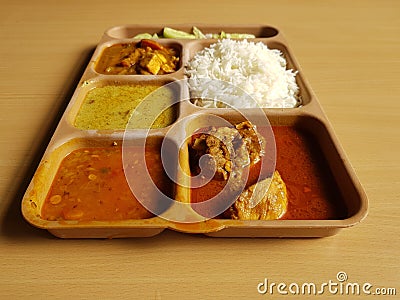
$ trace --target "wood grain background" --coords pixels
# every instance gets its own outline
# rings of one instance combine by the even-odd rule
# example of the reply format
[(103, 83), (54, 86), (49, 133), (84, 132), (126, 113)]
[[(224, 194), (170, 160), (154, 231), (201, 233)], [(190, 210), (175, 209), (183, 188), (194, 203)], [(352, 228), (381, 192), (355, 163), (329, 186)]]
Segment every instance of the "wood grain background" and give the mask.
[[(226, 299), (283, 298), (278, 294), (261, 296), (257, 292), (257, 284), (266, 278), (275, 282), (321, 282), (335, 279), (338, 271), (345, 271), (352, 282), (369, 282), (376, 287), (396, 287), (399, 294), (400, 270), (397, 259), (399, 255), (400, 165), (400, 106), (399, 102), (400, 38), (400, 1), (255, 1), (167, 1), (70, 1), (38, 1), (5, 0), (0, 11), (0, 291), (0, 299), (41, 299), (45, 297), (58, 299)], [(73, 91), (94, 48), (105, 30), (112, 26), (124, 24), (194, 23), (213, 24), (270, 24), (282, 29), (305, 74), (326, 112), (370, 200), (370, 213), (365, 221), (332, 237), (321, 239), (219, 239), (188, 235), (167, 231), (155, 238), (115, 240), (63, 240), (55, 238), (46, 232), (32, 227), (23, 220), (20, 211), (20, 201), (55, 126)], [(325, 294), (323, 299), (337, 299), (338, 295)]]

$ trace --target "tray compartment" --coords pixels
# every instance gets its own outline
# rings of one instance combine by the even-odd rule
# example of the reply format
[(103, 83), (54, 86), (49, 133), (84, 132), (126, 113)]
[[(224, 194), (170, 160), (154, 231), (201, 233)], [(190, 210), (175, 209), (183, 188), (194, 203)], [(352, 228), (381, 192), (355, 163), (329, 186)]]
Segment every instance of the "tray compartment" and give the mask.
[[(306, 105), (310, 103), (313, 96), (312, 91), (304, 77), (303, 73), (300, 67), (291, 51), (285, 44), (284, 39), (278, 39), (256, 38), (258, 39), (248, 40), (256, 43), (260, 42), (266, 45), (270, 49), (275, 49), (280, 51), (285, 59), (287, 63), (286, 68), (287, 70), (292, 69), (296, 74), (295, 79), (299, 89), (297, 96), (298, 104), (294, 108)], [(187, 58), (184, 62), (185, 65), (194, 57), (196, 53), (204, 49), (217, 42), (216, 40), (204, 39), (206, 40), (199, 40), (191, 41), (187, 43), (187, 48), (189, 52)], [(283, 108), (286, 110), (293, 109), (291, 108)], [(193, 98), (192, 101), (193, 104)]]
[[(125, 78), (118, 78), (106, 76), (89, 81), (78, 89), (74, 96), (73, 103), (68, 114), (67, 119), (69, 124), (81, 130), (116, 131), (122, 131), (129, 127), (129, 129), (146, 129), (150, 128), (154, 129), (168, 127), (178, 119), (180, 108), (178, 101), (175, 100), (180, 98), (182, 92), (179, 88), (179, 84), (170, 84), (174, 79), (154, 80), (129, 80)], [(132, 123), (131, 116), (137, 108), (140, 113), (140, 122)], [(162, 110), (163, 114), (158, 116)]]
[[(124, 151), (131, 155), (132, 161), (124, 165), (122, 161), (122, 140), (115, 140), (107, 138), (87, 139), (73, 139), (62, 145), (48, 152), (43, 159), (27, 192), (22, 208), (23, 214), (26, 220), (35, 226), (52, 230), (61, 235), (72, 237), (87, 234), (91, 229), (94, 237), (99, 237), (100, 232), (106, 232), (117, 235), (128, 235), (131, 228), (133, 234), (138, 233), (137, 228), (143, 228), (144, 232), (140, 236), (153, 235), (154, 229), (158, 232), (167, 226), (154, 215), (143, 208), (143, 203), (156, 207), (160, 214), (169, 208), (150, 194), (146, 194), (150, 199), (141, 199), (140, 203), (134, 199), (128, 184), (121, 182), (117, 178), (126, 181), (122, 168), (130, 168), (132, 164), (138, 164), (139, 158), (135, 150), (145, 142), (146, 148), (146, 163), (150, 169), (151, 177), (159, 188), (170, 197), (174, 198), (174, 184), (167, 180), (167, 176), (161, 173), (162, 167), (158, 158), (159, 148), (163, 140), (162, 137), (148, 137), (145, 141), (138, 139), (129, 141), (129, 144)], [(71, 168), (77, 163), (77, 168), (60, 170), (60, 166)], [(146, 233), (146, 228), (152, 228), (150, 232)], [(149, 185), (147, 182), (143, 182), (143, 186)], [(86, 197), (90, 191), (90, 198)], [(53, 216), (54, 212), (60, 214)], [(141, 180), (142, 176), (135, 179)], [(108, 194), (108, 198), (102, 198)]]
[(271, 26), (257, 25), (209, 25), (201, 24), (187, 25), (183, 24), (179, 25), (173, 24), (174, 25), (156, 26), (145, 26), (141, 25), (127, 24), (128, 25), (115, 26), (110, 28), (105, 32), (105, 36), (109, 38), (115, 39), (132, 38), (137, 35), (143, 33), (157, 34), (160, 36), (162, 35), (162, 31), (164, 27), (170, 27), (179, 30), (187, 32), (191, 32), (193, 27), (194, 26), (198, 27), (204, 34), (211, 33), (219, 34), (222, 30), (227, 33), (246, 33), (255, 35), (256, 37), (265, 38), (271, 38), (276, 36), (279, 34), (279, 30)]
[[(272, 221), (256, 220), (252, 221), (232, 220), (219, 216), (215, 218), (216, 222), (205, 228), (205, 232), (215, 236), (287, 236), (320, 237), (335, 234), (339, 229), (356, 224), (366, 216), (367, 210), (367, 204), (366, 197), (362, 189), (357, 183), (355, 175), (333, 133), (323, 121), (311, 115), (301, 114), (296, 112), (286, 117), (279, 115), (269, 115), (269, 120), (275, 133), (277, 160), (276, 168), (287, 185), (289, 202), (288, 211), (280, 220)], [(289, 162), (294, 159), (302, 160), (308, 158), (314, 164), (311, 169), (315, 169), (315, 180), (304, 180), (300, 177), (296, 178), (293, 174), (285, 174), (291, 167), (298, 168), (302, 166), (303, 161)], [(298, 152), (297, 156), (285, 157), (286, 153), (281, 148), (287, 142), (286, 137), (288, 133), (301, 138), (292, 142), (305, 146), (306, 155)], [(189, 129), (194, 133), (199, 127), (211, 124), (209, 114), (202, 114), (189, 125)], [(240, 113), (231, 111), (229, 114), (219, 115), (234, 125), (246, 119)], [(309, 193), (309, 198), (298, 199), (298, 191), (301, 186), (305, 193)], [(304, 207), (299, 206), (299, 200), (309, 202)], [(189, 197), (193, 196), (193, 190), (190, 190)], [(320, 186), (321, 190), (312, 190)], [(305, 177), (311, 174), (304, 173)], [(248, 227), (249, 231), (243, 230)], [(259, 132), (263, 132), (262, 127)], [(290, 197), (294, 197), (291, 202)]]

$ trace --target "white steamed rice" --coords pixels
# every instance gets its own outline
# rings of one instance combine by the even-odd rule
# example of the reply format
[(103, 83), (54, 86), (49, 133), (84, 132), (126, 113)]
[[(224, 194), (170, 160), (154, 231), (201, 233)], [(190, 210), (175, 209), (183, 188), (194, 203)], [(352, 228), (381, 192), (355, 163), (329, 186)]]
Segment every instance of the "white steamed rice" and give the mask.
[(246, 40), (239, 40), (223, 39), (196, 53), (186, 66), (186, 73), (189, 78), (188, 82), (191, 94), (191, 98), (200, 99), (196, 104), (206, 107), (222, 107), (220, 102), (224, 102), (226, 106), (231, 106), (237, 108), (252, 108), (256, 107), (273, 108), (290, 108), (298, 105), (298, 87), (295, 80), (296, 72), (286, 69), (287, 63), (281, 52), (275, 49), (270, 49), (264, 44), (260, 42), (250, 42)]

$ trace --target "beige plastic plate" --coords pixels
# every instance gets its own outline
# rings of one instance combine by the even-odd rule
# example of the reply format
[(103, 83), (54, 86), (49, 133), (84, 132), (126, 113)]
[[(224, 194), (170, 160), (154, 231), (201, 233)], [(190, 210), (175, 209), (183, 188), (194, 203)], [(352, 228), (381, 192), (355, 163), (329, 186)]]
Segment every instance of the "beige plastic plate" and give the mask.
[[(106, 30), (94, 53), (68, 106), (61, 119), (26, 192), (22, 201), (22, 212), (25, 219), (34, 226), (45, 229), (60, 238), (102, 238), (147, 237), (156, 235), (166, 229), (170, 229), (188, 233), (198, 233), (216, 237), (323, 237), (333, 235), (343, 228), (350, 227), (357, 224), (368, 214), (368, 200), (358, 179), (335, 135), (329, 122), (287, 43), (279, 29), (264, 25), (216, 26), (195, 24), (193, 25), (156, 25), (152, 26), (128, 25), (117, 26)], [(133, 219), (118, 221), (48, 221), (41, 217), (41, 209), (59, 166), (64, 157), (74, 150), (86, 147), (98, 147), (107, 146), (115, 142), (121, 145), (123, 137), (123, 130), (82, 130), (74, 126), (74, 121), (86, 93), (95, 87), (111, 84), (140, 84), (152, 82), (166, 83), (184, 79), (184, 64), (198, 51), (217, 40), (160, 39), (161, 44), (177, 48), (180, 52), (180, 68), (170, 75), (105, 75), (95, 72), (95, 66), (104, 49), (113, 44), (139, 41), (131, 38), (137, 34), (145, 32), (160, 33), (165, 26), (189, 32), (195, 26), (208, 33), (218, 33), (222, 31), (233, 33), (252, 33), (257, 37), (253, 40), (263, 42), (270, 48), (278, 49), (282, 51), (288, 63), (288, 67), (297, 71), (296, 81), (300, 89), (301, 105), (295, 108), (283, 109), (262, 109), (272, 125), (289, 125), (306, 131), (313, 135), (327, 162), (347, 209), (346, 218), (327, 220), (299, 220), (245, 221), (215, 218), (195, 223), (172, 222), (160, 217), (137, 220)], [(220, 116), (229, 121), (240, 121), (242, 117), (236, 112), (230, 109), (209, 109), (196, 106), (189, 101), (181, 101), (177, 109), (177, 122), (184, 119), (182, 131), (186, 132), (200, 124), (210, 115)], [(176, 186), (174, 195), (177, 202), (190, 202), (190, 193), (187, 189)], [(148, 136), (153, 140), (163, 139), (170, 128), (151, 129)], [(188, 152), (182, 147), (179, 158), (180, 163), (188, 165)], [(137, 130), (138, 134), (132, 134), (132, 140), (140, 139), (143, 131)], [(188, 91), (182, 89), (180, 93), (187, 95)]]

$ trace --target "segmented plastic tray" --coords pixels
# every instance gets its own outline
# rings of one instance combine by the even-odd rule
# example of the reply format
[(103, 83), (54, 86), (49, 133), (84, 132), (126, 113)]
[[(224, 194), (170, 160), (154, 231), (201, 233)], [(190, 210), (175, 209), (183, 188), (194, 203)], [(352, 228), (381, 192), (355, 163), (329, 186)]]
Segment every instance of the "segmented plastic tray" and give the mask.
[[(184, 66), (196, 52), (216, 41), (215, 39), (162, 39), (158, 40), (163, 46), (172, 46), (180, 50), (180, 68), (170, 75), (104, 75), (95, 71), (96, 64), (104, 49), (114, 44), (121, 43), (138, 42), (133, 37), (137, 34), (145, 32), (154, 33), (161, 33), (163, 27), (168, 25), (153, 25), (155, 26), (127, 25), (117, 26), (106, 30), (93, 55), (66, 109), (35, 173), (22, 201), (22, 213), (26, 220), (34, 226), (45, 229), (58, 237), (67, 238), (98, 238), (143, 237), (154, 236), (166, 229), (170, 229), (190, 233), (199, 233), (217, 237), (322, 237), (336, 234), (340, 229), (357, 224), (367, 215), (368, 201), (360, 183), (335, 135), (329, 122), (285, 39), (279, 29), (264, 25), (217, 26), (194, 24), (206, 33), (230, 32), (255, 34), (256, 38), (251, 40), (264, 43), (270, 48), (281, 50), (288, 63), (288, 67), (297, 71), (296, 81), (300, 89), (301, 105), (295, 108), (276, 109), (268, 108), (262, 109), (272, 125), (287, 125), (299, 127), (312, 133), (324, 155), (347, 207), (347, 214), (345, 218), (329, 220), (302, 220), (244, 221), (213, 218), (209, 220), (194, 223), (174, 222), (161, 217), (115, 221), (48, 221), (41, 217), (41, 210), (45, 199), (62, 159), (71, 151), (84, 147), (100, 147), (114, 143), (121, 144), (124, 137), (122, 130), (82, 130), (74, 126), (74, 120), (86, 93), (93, 88), (107, 84), (139, 84), (152, 82), (165, 83), (185, 79)], [(210, 115), (220, 116), (229, 121), (242, 120), (240, 114), (228, 108), (204, 108), (196, 106), (189, 101), (181, 101), (177, 109), (177, 122), (183, 119), (188, 119), (184, 129), (198, 127)], [(149, 130), (149, 138), (156, 141), (161, 140), (167, 134), (169, 127)], [(176, 187), (175, 194), (175, 201), (190, 202), (190, 191)], [(170, 27), (189, 32), (192, 25), (170, 25)], [(187, 151), (181, 151), (179, 161), (187, 165)], [(142, 139), (139, 128), (138, 135), (133, 134), (131, 139)], [(188, 91), (181, 90), (182, 95), (188, 95)]]

